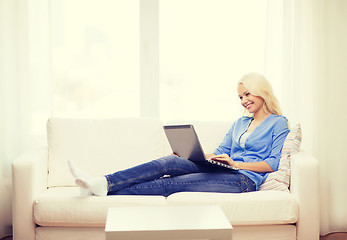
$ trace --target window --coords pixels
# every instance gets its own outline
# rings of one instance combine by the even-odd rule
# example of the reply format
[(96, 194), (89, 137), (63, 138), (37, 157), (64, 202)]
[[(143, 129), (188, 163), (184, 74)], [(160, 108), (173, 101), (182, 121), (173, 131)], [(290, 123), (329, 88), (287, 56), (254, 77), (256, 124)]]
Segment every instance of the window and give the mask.
[(265, 42), (267, 1), (249, 0), (243, 1), (217, 0), (160, 0), (160, 63), (161, 85), (161, 118), (166, 119), (196, 119), (209, 120), (234, 119), (240, 116), (241, 110), (238, 98), (236, 85), (241, 76), (251, 71), (264, 72), (264, 52)]
[(51, 0), (52, 24), (52, 69), (54, 97), (53, 101), (54, 115), (64, 117), (139, 117), (139, 111), (139, 9), (139, 1), (93, 0)]
[[(175, 119), (191, 119), (214, 120), (234, 119), (240, 116), (241, 108), (237, 97), (236, 84), (242, 75), (251, 71), (264, 71), (264, 58), (267, 4), (267, 0), (127, 0), (51, 0), (52, 26), (52, 68), (54, 99), (54, 115), (66, 117), (142, 117), (141, 108), (154, 108), (152, 117), (168, 120)], [(146, 35), (147, 42), (157, 45), (153, 54), (159, 52), (157, 65), (141, 61), (141, 52), (149, 52), (152, 48), (144, 49), (147, 43), (142, 43), (141, 32), (147, 21), (141, 21), (141, 13), (152, 8), (157, 17), (149, 21), (157, 21), (158, 33)], [(141, 68), (146, 63), (159, 77), (160, 81), (147, 81), (152, 76), (141, 77)], [(148, 96), (159, 94), (154, 99), (158, 104), (141, 104)], [(145, 78), (147, 82), (140, 82)]]

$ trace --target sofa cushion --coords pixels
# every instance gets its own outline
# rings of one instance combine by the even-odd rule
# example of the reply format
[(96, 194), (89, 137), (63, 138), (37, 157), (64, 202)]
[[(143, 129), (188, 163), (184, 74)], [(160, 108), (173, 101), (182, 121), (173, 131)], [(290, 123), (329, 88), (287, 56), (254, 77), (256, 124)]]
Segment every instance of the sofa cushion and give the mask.
[(34, 205), (34, 218), (36, 223), (41, 226), (63, 226), (86, 227), (103, 227), (105, 224), (108, 207), (137, 206), (150, 206), (177, 205), (220, 205), (230, 222), (235, 225), (254, 225), (295, 223), (298, 218), (298, 206), (292, 194), (284, 192), (274, 191), (243, 193), (239, 194), (221, 193), (201, 193), (183, 192), (170, 195), (167, 199), (161, 196), (128, 196), (124, 195), (101, 197), (91, 196), (85, 197), (81, 197), (79, 193), (79, 189), (75, 187), (58, 187), (48, 189), (35, 200)]
[(302, 138), (301, 125), (297, 124), (289, 133), (286, 138), (282, 149), (282, 153), (279, 165), (278, 171), (269, 174), (266, 180), (260, 186), (259, 190), (272, 190), (289, 191), (290, 180), (291, 170), (291, 163), (290, 165), (291, 155), (299, 152)]
[(293, 195), (287, 192), (275, 191), (256, 191), (258, 192), (240, 193), (200, 193), (184, 192), (172, 194), (168, 198), (168, 204), (173, 205), (219, 205), (222, 209), (232, 225), (255, 225), (282, 224), (295, 223), (298, 218), (298, 205)]
[(161, 206), (166, 204), (166, 198), (161, 196), (128, 196), (124, 195), (120, 196), (110, 196), (104, 197), (90, 196), (84, 197), (80, 196), (79, 188), (75, 187), (55, 187), (47, 190), (39, 196), (34, 202), (34, 219), (37, 224), (41, 226), (63, 226), (86, 227), (104, 227), (106, 222), (107, 212), (109, 207), (136, 206), (147, 206), (145, 205)]
[(68, 169), (67, 161), (72, 160), (83, 170), (94, 176), (98, 176), (107, 174), (130, 167), (161, 157), (166, 153), (164, 148), (165, 142), (165, 136), (162, 122), (158, 120), (143, 119), (68, 119), (50, 118), (47, 124), (47, 131), (49, 155), (48, 168), (48, 186), (75, 186), (74, 181)]
[(301, 124), (294, 125), (296, 126), (292, 128), (287, 136), (283, 146), (282, 153), (283, 154), (287, 155), (291, 155), (296, 153), (299, 152), (302, 138)]

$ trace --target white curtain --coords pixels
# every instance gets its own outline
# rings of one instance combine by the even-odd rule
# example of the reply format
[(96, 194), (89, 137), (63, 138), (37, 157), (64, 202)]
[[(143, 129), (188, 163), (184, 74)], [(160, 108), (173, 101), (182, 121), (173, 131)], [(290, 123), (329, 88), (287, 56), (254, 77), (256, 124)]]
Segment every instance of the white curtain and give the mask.
[(11, 193), (12, 189), (11, 178), (11, 163), (15, 157), (26, 150), (44, 143), (44, 136), (45, 122), (50, 113), (49, 60), (48, 1), (40, 1), (39, 5), (36, 0), (0, 0), (0, 108), (1, 112), (0, 125), (0, 215), (0, 237), (7, 235), (12, 233), (11, 226)]
[(331, 232), (347, 232), (347, 175), (345, 171), (347, 164), (346, 150), (347, 118), (347, 112), (345, 108), (345, 92), (347, 88), (346, 62), (347, 50), (347, 31), (345, 25), (347, 21), (347, 0), (285, 0), (281, 1), (269, 0), (269, 18), (266, 65), (266, 72), (270, 79), (278, 81), (276, 87), (281, 92), (280, 98), (285, 114), (293, 124), (300, 122), (303, 129), (303, 139), (302, 148), (316, 157), (320, 164), (321, 204), (321, 236)]

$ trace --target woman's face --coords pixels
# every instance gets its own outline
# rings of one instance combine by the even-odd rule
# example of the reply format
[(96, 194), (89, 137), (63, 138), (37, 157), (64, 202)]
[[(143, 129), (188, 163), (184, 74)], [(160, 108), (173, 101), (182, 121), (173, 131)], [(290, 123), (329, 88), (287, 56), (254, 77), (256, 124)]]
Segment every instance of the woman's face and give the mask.
[(259, 111), (263, 111), (263, 106), (264, 102), (263, 98), (256, 96), (252, 95), (245, 87), (243, 84), (239, 84), (238, 87), (238, 94), (241, 101), (241, 105), (246, 108), (249, 113), (255, 114)]

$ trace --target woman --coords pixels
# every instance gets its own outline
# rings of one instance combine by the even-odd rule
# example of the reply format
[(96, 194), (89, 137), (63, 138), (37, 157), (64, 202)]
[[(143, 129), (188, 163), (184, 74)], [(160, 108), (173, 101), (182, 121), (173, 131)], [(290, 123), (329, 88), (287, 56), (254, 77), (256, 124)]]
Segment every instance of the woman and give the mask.
[(174, 155), (167, 156), (129, 169), (101, 177), (91, 177), (76, 167), (73, 162), (69, 161), (70, 169), (78, 186), (92, 194), (100, 196), (113, 195), (158, 195), (167, 196), (176, 192), (211, 192), (238, 193), (252, 191), (256, 191), (269, 173), (277, 170), (284, 141), (289, 131), (287, 119), (281, 115), (281, 111), (276, 98), (268, 81), (260, 74), (252, 73), (244, 76), (238, 83), (238, 94), (242, 105), (249, 114), (238, 119), (233, 125), (218, 148), (213, 153), (205, 155), (208, 158), (237, 167), (240, 171), (233, 171), (228, 169), (198, 165), (190, 161)]

